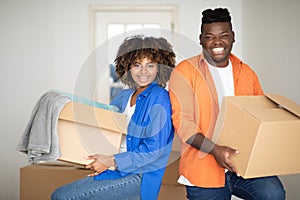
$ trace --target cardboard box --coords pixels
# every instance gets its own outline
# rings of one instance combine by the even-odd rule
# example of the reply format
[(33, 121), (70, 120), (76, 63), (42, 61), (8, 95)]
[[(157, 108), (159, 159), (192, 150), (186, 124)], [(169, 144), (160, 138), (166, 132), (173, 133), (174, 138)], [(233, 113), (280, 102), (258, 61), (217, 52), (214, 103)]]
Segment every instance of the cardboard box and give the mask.
[(180, 152), (178, 152), (172, 151), (169, 159), (168, 164), (166, 168), (162, 182), (162, 184), (167, 185), (169, 185), (180, 186), (180, 185), (177, 181), (179, 177), (179, 168)]
[(68, 164), (64, 163), (47, 163), (45, 164), (36, 164), (23, 167), (20, 170), (20, 200), (45, 200), (49, 199), (53, 191), (60, 186), (80, 179), (86, 176), (92, 172), (92, 171), (85, 169), (78, 168)]
[(58, 160), (84, 165), (89, 164), (90, 160), (83, 159), (85, 156), (96, 154), (112, 155), (118, 153), (121, 142), (122, 134), (125, 134), (127, 130), (127, 126), (126, 115), (109, 110), (108, 110), (95, 107), (80, 103), (70, 102), (61, 111), (58, 122), (58, 134), (60, 150), (60, 157)]
[(279, 95), (270, 94), (265, 96), (241, 96), (225, 97), (222, 103), (215, 130), (213, 139), (217, 144), (231, 147), (241, 152), (231, 158), (236, 167), (239, 174), (245, 178), (260, 177), (274, 175), (282, 175), (300, 173), (300, 158), (299, 153), (300, 149), (299, 145), (300, 137), (300, 106), (283, 96)]
[[(186, 196), (186, 191), (185, 186), (178, 183), (177, 181), (179, 177), (179, 170), (180, 152), (178, 151), (172, 151), (169, 160), (168, 164), (166, 168), (161, 187), (158, 200), (170, 200), (168, 199), (177, 200), (183, 200), (187, 199)], [(176, 146), (175, 148), (172, 149), (176, 149)]]
[[(53, 191), (57, 188), (63, 185), (80, 179), (85, 177), (93, 171), (76, 167), (67, 163), (61, 162), (62, 163), (57, 163), (52, 163), (38, 164), (26, 166), (20, 169), (20, 200), (32, 200), (39, 199), (43, 200), (49, 199)], [(164, 177), (159, 196), (159, 200), (170, 200), (168, 199), (181, 200), (186, 199), (185, 195), (186, 195), (185, 187), (177, 183), (178, 173), (178, 158), (174, 161), (176, 162), (172, 161), (168, 166)], [(174, 160), (177, 156), (173, 155)]]
[(168, 185), (162, 184), (159, 195), (158, 200), (187, 200), (186, 193), (186, 191), (185, 186), (180, 185), (178, 186), (172, 185)]

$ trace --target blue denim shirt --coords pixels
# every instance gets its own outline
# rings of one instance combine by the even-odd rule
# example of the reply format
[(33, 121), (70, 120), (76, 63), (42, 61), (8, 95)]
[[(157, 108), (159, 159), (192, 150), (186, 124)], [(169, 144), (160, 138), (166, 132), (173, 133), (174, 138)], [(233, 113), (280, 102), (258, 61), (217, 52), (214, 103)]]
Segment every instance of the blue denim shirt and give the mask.
[[(174, 133), (171, 117), (171, 107), (168, 93), (166, 90), (155, 83), (153, 83), (137, 97), (135, 111), (128, 125), (126, 138), (127, 150), (128, 151), (114, 155), (117, 166), (117, 170), (113, 171), (108, 170), (95, 177), (95, 180), (100, 180), (118, 178), (134, 173), (135, 174), (142, 174), (141, 197), (144, 200), (148, 199), (155, 200), (158, 198), (161, 183), (171, 150)], [(118, 107), (122, 113), (125, 109), (128, 101), (133, 90), (127, 89), (121, 92), (112, 102), (111, 104)]]

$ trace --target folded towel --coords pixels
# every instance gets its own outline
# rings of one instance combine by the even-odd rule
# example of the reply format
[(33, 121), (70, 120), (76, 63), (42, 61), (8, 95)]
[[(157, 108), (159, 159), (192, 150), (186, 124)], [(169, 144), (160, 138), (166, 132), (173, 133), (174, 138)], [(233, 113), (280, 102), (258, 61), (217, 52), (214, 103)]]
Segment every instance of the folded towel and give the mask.
[(102, 103), (95, 101), (92, 100), (85, 97), (79, 96), (62, 91), (58, 90), (51, 89), (50, 92), (56, 92), (58, 93), (66, 96), (69, 97), (72, 102), (80, 103), (91, 106), (103, 109), (110, 110), (117, 112), (119, 111), (119, 108), (113, 105), (110, 105)]
[(17, 146), (17, 150), (24, 153), (28, 154), (28, 161), (31, 163), (36, 163), (46, 161), (55, 161), (60, 156), (57, 129), (58, 118), (60, 113), (63, 108), (70, 100), (70, 98), (64, 95), (57, 92), (49, 91), (40, 97), (38, 101), (35, 105), (32, 112), (28, 123), (23, 133)]

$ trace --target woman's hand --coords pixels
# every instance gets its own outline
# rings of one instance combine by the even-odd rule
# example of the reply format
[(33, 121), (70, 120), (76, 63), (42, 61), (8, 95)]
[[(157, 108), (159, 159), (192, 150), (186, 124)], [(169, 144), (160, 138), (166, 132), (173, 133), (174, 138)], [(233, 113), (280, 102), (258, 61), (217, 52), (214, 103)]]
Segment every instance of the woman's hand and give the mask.
[(89, 176), (95, 176), (101, 173), (111, 167), (115, 166), (114, 157), (115, 156), (109, 156), (97, 154), (93, 155), (91, 155), (86, 157), (86, 159), (90, 160), (94, 160), (89, 164), (85, 166), (87, 167), (84, 168), (90, 169), (96, 172), (88, 175)]

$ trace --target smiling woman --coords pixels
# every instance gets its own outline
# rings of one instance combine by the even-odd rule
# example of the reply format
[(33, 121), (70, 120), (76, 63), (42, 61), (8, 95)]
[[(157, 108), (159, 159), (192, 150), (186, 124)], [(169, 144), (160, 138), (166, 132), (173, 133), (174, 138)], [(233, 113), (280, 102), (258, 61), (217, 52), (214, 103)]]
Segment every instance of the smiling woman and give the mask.
[[(114, 199), (133, 200), (137, 199), (150, 200), (157, 200), (164, 173), (170, 155), (174, 133), (171, 117), (171, 106), (168, 92), (164, 89), (172, 71), (175, 66), (175, 54), (170, 43), (164, 38), (147, 37), (137, 35), (125, 39), (118, 49), (117, 55), (114, 61), (116, 67), (117, 79), (130, 88), (121, 91), (110, 104), (117, 106), (121, 112), (127, 115), (128, 124), (127, 133), (122, 139), (121, 148), (120, 153), (108, 156), (99, 154), (91, 155), (87, 158), (92, 162), (85, 167), (94, 171), (89, 177), (80, 180), (58, 188), (53, 194), (51, 199), (54, 200), (77, 198), (78, 199)], [(117, 170), (111, 170), (111, 167), (117, 167)]]

